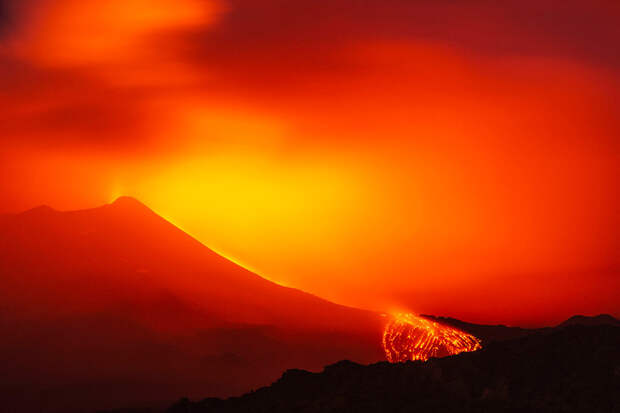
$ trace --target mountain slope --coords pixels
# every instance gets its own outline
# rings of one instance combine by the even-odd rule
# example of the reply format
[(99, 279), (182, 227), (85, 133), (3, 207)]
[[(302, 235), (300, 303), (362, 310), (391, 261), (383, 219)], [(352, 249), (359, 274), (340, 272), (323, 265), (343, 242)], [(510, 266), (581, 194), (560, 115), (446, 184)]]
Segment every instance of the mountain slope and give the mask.
[[(46, 287), (36, 299), (44, 301), (58, 299), (54, 304), (62, 308), (72, 303), (88, 306), (108, 305), (108, 293), (121, 295), (126, 291), (163, 289), (177, 293), (209, 314), (215, 322), (221, 321), (325, 328), (354, 329), (377, 318), (375, 314), (336, 305), (297, 290), (278, 286), (244, 269), (213, 252), (132, 198), (120, 198), (115, 203), (96, 209), (72, 212), (57, 212), (45, 207), (37, 208), (6, 220), (0, 227), (0, 271), (11, 278), (13, 288), (32, 289), (34, 282)], [(82, 290), (85, 296), (76, 296), (75, 290), (67, 294), (62, 288), (67, 287)]]
[(343, 358), (372, 363), (383, 358), (380, 342), (383, 319), (377, 314), (334, 304), (301, 291), (276, 285), (218, 255), (132, 198), (121, 198), (114, 203), (90, 210), (61, 212), (43, 206), (20, 214), (3, 216), (0, 221), (0, 333), (5, 339), (0, 342), (0, 386), (12, 400), (13, 411), (73, 409), (86, 406), (96, 409), (171, 400), (185, 394), (222, 396), (240, 393), (273, 381), (285, 368), (298, 367), (314, 369)]

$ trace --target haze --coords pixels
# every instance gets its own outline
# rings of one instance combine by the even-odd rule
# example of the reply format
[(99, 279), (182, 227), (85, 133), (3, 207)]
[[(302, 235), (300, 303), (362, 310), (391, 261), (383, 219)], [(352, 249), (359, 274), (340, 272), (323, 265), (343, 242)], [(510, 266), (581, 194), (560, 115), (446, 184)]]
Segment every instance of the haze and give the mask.
[(65, 211), (102, 205), (124, 194), (136, 198), (214, 250), (269, 279), (347, 305), (392, 312), (416, 312), (448, 315), (474, 322), (540, 325), (556, 323), (574, 314), (619, 313), (618, 202), (620, 99), (620, 4), (616, 1), (565, 1), (560, 8), (549, 2), (511, 0), (499, 3), (477, 0), (462, 5), (451, 1), (374, 0), (363, 2), (332, 0), (316, 8), (316, 1), (236, 0), (218, 2), (209, 0), (2, 0), (0, 6), (0, 212), (18, 212), (44, 203)]

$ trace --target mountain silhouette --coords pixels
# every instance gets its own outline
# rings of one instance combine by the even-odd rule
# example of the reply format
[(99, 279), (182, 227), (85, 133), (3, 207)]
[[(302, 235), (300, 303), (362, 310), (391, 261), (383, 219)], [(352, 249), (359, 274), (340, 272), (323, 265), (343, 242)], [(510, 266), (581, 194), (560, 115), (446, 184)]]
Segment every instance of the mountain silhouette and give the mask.
[[(364, 331), (368, 324), (379, 320), (377, 314), (337, 305), (298, 290), (277, 285), (235, 264), (212, 251), (132, 198), (122, 197), (111, 204), (95, 209), (71, 212), (57, 212), (48, 207), (40, 207), (5, 219), (0, 228), (0, 252), (2, 271), (16, 288), (22, 287), (32, 293), (39, 303), (48, 300), (55, 301), (56, 310), (70, 309), (78, 303), (86, 308), (108, 306), (110, 298), (130, 293), (129, 299), (141, 298), (139, 291), (165, 291), (181, 295), (215, 324), (227, 322), (278, 325), (311, 329), (338, 329)], [(38, 291), (44, 297), (36, 296), (37, 286), (46, 286)]]
[(614, 325), (620, 327), (620, 321), (614, 317), (608, 314), (602, 314), (595, 316), (590, 316), (576, 315), (562, 322), (559, 326), (564, 327), (574, 325)]
[(480, 339), (484, 345), (494, 342), (515, 339), (527, 336), (536, 333), (541, 333), (548, 332), (554, 328), (562, 328), (574, 325), (594, 326), (597, 325), (610, 325), (620, 327), (620, 320), (608, 314), (602, 314), (595, 316), (575, 315), (566, 320), (554, 327), (528, 328), (517, 327), (501, 325), (487, 325), (471, 323), (449, 317), (429, 315), (422, 315), (422, 317), (444, 324), (455, 327), (463, 331), (473, 335)]
[(95, 409), (173, 400), (184, 394), (224, 396), (240, 393), (273, 381), (284, 369), (295, 367), (318, 369), (328, 363), (347, 358), (366, 363), (381, 360), (383, 356), (380, 341), (384, 319), (378, 314), (335, 304), (298, 290), (277, 285), (245, 269), (217, 254), (155, 213), (134, 198), (122, 197), (111, 204), (88, 210), (60, 212), (48, 207), (38, 207), (22, 213), (0, 216), (0, 336), (0, 351), (7, 362), (0, 365), (0, 383), (15, 411), (43, 408), (47, 411), (69, 410), (85, 406)]
[(540, 331), (547, 329), (545, 328), (531, 329), (519, 327), (514, 327), (502, 325), (487, 325), (471, 323), (449, 317), (429, 315), (424, 314), (422, 317), (444, 324), (452, 326), (458, 329), (473, 335), (482, 340), (483, 346), (491, 342), (508, 340), (518, 338)]
[[(534, 388), (546, 384), (518, 367), (542, 365), (555, 370), (545, 380), (562, 380), (562, 374), (573, 374), (563, 364), (578, 363), (577, 373), (586, 379), (577, 385), (589, 387), (592, 373), (605, 373), (601, 386), (614, 385), (614, 370), (586, 370), (585, 363), (597, 348), (609, 349), (618, 332), (608, 325), (618, 325), (618, 320), (608, 315), (573, 317), (553, 328), (532, 329), (474, 324), (447, 317), (423, 316), (473, 334), (483, 341), (483, 351), (422, 364), (414, 362), (396, 366), (381, 363), (365, 367), (360, 365), (384, 360), (381, 339), (386, 319), (377, 313), (338, 305), (301, 291), (277, 285), (223, 258), (133, 198), (122, 197), (110, 204), (88, 210), (61, 212), (44, 205), (19, 214), (0, 215), (0, 355), (0, 390), (3, 395), (0, 411), (91, 412), (126, 406), (130, 407), (157, 406), (162, 409), (183, 395), (192, 398), (236, 396), (272, 383), (284, 372), (288, 371), (276, 384), (239, 398), (177, 403), (171, 411), (341, 411), (375, 411), (381, 407), (403, 411), (402, 399), (425, 411), (446, 411), (443, 407), (468, 403), (474, 408), (487, 407), (505, 396), (504, 385), (514, 372), (514, 387), (536, 397), (536, 404), (553, 395)], [(616, 369), (615, 359), (607, 353), (594, 353), (601, 360)], [(580, 346), (584, 359), (575, 361), (574, 346)], [(321, 374), (309, 373), (344, 358)], [(568, 349), (566, 353), (549, 353), (550, 349)], [(385, 404), (384, 397), (392, 398), (395, 404)], [(607, 393), (598, 394), (608, 405)], [(500, 373), (507, 362), (506, 375)]]

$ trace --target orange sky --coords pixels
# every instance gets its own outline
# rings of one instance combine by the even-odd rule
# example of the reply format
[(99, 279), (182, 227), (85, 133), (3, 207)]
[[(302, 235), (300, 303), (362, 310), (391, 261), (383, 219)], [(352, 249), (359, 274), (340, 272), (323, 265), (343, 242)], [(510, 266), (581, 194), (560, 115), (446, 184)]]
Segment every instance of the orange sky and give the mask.
[(0, 7), (0, 174), (1, 212), (20, 211), (44, 203), (63, 210), (96, 206), (123, 194), (136, 197), (213, 249), (270, 279), (341, 303), (388, 311), (405, 310), (454, 316), (474, 321), (531, 324), (554, 323), (575, 313), (620, 313), (620, 271), (618, 251), (618, 197), (620, 114), (619, 4), (615, 1), (565, 1), (561, 8), (540, 1), (473, 2), (389, 0), (354, 1), (210, 0), (1, 0)]

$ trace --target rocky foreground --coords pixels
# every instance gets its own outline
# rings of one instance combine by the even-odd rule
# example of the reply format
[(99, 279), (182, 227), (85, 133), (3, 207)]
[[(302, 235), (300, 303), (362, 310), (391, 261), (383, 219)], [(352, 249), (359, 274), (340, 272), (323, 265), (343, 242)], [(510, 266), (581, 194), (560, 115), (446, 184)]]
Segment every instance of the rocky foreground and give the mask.
[(184, 398), (168, 409), (168, 413), (297, 412), (520, 412), (620, 412), (620, 327), (609, 325), (568, 325), (510, 340), (491, 342), (480, 351), (424, 362), (409, 362), (397, 364), (381, 363), (366, 366), (344, 361), (326, 367), (323, 372), (313, 373), (302, 370), (289, 370), (275, 383), (239, 397), (224, 400), (213, 398), (192, 402)]

